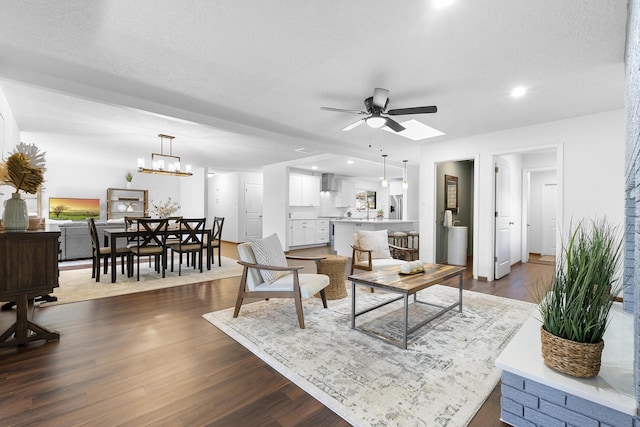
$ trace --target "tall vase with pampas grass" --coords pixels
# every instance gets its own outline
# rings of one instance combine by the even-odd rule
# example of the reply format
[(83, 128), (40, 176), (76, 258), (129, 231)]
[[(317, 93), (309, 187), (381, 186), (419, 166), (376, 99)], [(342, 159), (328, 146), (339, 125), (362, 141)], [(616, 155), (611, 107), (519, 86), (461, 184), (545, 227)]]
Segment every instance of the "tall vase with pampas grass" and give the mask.
[(21, 142), (16, 146), (16, 150), (0, 165), (0, 182), (13, 187), (15, 191), (8, 200), (4, 201), (4, 210), (2, 218), (3, 226), (6, 231), (13, 232), (26, 231), (29, 225), (29, 220), (26, 202), (21, 197), (20, 190), (30, 194), (36, 194), (44, 182), (45, 161), (44, 152), (40, 152), (37, 146)]

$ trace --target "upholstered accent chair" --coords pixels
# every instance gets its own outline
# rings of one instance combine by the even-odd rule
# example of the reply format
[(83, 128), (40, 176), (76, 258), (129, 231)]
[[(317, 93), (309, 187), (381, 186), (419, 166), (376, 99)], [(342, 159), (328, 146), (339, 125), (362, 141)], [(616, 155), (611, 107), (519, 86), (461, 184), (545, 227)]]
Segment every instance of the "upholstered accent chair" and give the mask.
[(315, 261), (318, 269), (321, 257), (303, 257), (285, 256), (280, 242), (276, 234), (262, 239), (253, 239), (248, 243), (238, 244), (238, 250), (240, 261), (237, 262), (244, 267), (241, 279), (233, 317), (238, 317), (240, 309), (245, 298), (289, 298), (294, 299), (300, 329), (305, 329), (302, 300), (310, 297), (319, 292), (324, 307), (327, 308), (327, 302), (324, 289), (330, 284), (329, 276), (323, 274), (299, 273), (303, 266), (287, 266), (287, 259)]
[[(388, 234), (387, 230), (366, 231), (362, 230), (352, 235), (352, 261), (350, 274), (353, 274), (355, 269), (370, 271), (381, 269), (386, 267), (404, 264), (408, 260), (412, 260), (414, 250), (409, 248), (403, 248), (388, 243)], [(404, 260), (396, 259), (391, 256), (392, 250), (395, 252), (400, 252), (404, 254)]]

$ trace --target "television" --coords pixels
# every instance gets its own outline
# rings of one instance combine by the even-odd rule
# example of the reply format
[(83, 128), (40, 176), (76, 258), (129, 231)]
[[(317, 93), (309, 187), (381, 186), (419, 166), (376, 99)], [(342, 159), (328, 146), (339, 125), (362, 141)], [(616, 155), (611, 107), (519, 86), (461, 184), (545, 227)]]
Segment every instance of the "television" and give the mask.
[(100, 219), (100, 199), (80, 198), (71, 198), (49, 197), (49, 219), (58, 220), (85, 220), (88, 218)]

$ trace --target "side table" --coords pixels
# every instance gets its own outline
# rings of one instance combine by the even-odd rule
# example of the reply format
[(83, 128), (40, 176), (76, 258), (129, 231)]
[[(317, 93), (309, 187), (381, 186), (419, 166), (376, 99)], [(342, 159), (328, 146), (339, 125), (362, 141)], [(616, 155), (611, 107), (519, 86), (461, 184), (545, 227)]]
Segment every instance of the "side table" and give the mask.
[[(325, 289), (325, 297), (330, 300), (341, 299), (348, 296), (345, 283), (346, 277), (346, 269), (348, 258), (336, 255), (327, 255), (326, 258), (320, 261), (320, 271), (317, 273), (328, 275), (330, 279), (330, 284)], [(319, 297), (319, 293), (314, 296)]]

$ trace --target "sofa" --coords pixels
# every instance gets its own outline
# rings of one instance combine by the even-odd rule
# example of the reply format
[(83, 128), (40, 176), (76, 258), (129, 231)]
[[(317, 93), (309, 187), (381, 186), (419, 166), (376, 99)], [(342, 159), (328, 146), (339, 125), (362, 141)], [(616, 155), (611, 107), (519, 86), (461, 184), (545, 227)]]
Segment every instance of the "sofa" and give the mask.
[[(86, 259), (92, 257), (92, 247), (88, 224), (86, 221), (66, 221), (55, 224), (59, 226), (61, 234), (60, 239), (60, 260), (65, 260)], [(104, 230), (108, 228), (124, 228), (124, 221), (96, 221), (96, 226), (100, 243), (104, 246)]]

